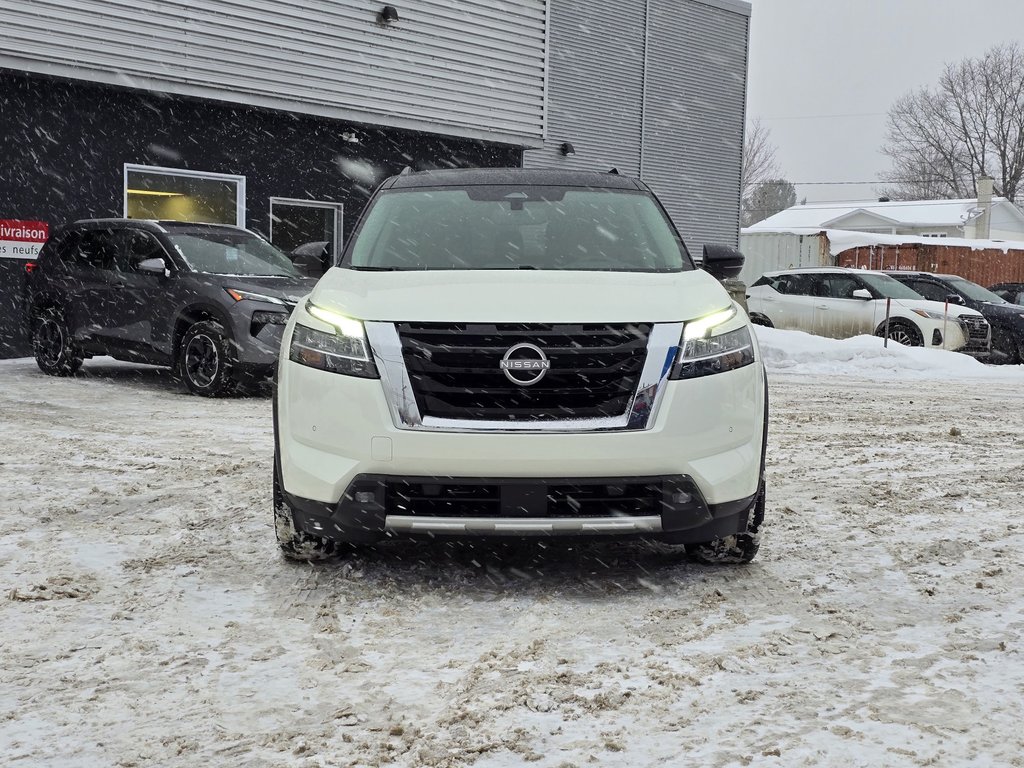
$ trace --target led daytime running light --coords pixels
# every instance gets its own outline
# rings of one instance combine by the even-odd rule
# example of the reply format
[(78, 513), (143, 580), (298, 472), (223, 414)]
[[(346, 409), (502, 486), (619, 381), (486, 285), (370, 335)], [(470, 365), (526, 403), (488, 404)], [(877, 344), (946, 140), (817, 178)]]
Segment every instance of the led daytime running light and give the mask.
[(340, 335), (361, 339), (365, 337), (363, 326), (361, 322), (318, 306), (308, 301), (305, 308), (309, 314), (326, 323), (335, 327)]
[(734, 306), (726, 309), (686, 323), (684, 327), (683, 337), (684, 341), (702, 338), (708, 335), (711, 330), (717, 326), (729, 321), (736, 315), (736, 309)]

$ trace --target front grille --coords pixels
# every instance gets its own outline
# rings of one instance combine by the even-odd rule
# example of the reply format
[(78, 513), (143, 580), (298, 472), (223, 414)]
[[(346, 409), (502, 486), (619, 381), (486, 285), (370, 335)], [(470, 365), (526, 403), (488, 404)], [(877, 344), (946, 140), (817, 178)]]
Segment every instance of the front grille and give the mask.
[(661, 515), (663, 506), (662, 482), (658, 480), (631, 482), (627, 480), (591, 483), (530, 481), (482, 482), (449, 482), (402, 480), (391, 480), (386, 483), (387, 508), (390, 514), (432, 517), (552, 517), (559, 518), (641, 516)]
[(987, 341), (989, 334), (989, 325), (983, 317), (973, 316), (961, 316), (960, 319), (968, 332), (970, 341), (978, 341), (983, 342)]
[[(634, 394), (645, 360), (650, 324), (461, 324), (401, 323), (396, 325), (401, 341), (403, 357), (421, 415), (452, 419), (506, 421), (542, 421), (612, 417), (624, 415)], [(550, 362), (550, 368), (539, 382), (528, 387), (510, 382), (499, 366), (508, 348), (521, 343), (532, 344), (542, 349)]]

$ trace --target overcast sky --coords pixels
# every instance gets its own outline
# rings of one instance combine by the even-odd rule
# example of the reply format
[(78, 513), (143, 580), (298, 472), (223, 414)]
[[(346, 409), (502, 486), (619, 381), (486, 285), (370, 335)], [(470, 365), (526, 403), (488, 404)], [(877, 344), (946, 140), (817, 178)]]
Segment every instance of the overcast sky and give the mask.
[[(748, 118), (759, 117), (771, 131), (782, 176), (794, 182), (840, 182), (873, 180), (888, 167), (888, 159), (879, 153), (885, 134), (885, 114), (893, 102), (906, 91), (937, 82), (945, 62), (978, 56), (995, 44), (1024, 39), (1024, 0), (752, 0)], [(809, 201), (875, 198), (871, 184), (834, 186), (798, 186), (798, 199), (806, 196)]]

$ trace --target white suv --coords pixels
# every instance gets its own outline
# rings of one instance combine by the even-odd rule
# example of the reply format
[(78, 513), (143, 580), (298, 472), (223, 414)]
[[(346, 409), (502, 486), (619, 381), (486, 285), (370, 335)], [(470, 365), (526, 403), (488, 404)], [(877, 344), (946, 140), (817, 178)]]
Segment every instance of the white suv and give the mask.
[(882, 272), (841, 268), (812, 268), (766, 273), (747, 289), (748, 310), (754, 323), (783, 329), (796, 330), (833, 338), (846, 338), (858, 335), (886, 335), (886, 303), (890, 299), (889, 338), (903, 345), (947, 349), (980, 356), (989, 354), (992, 331), (981, 313), (963, 306), (926, 300), (918, 293)]
[(409, 535), (560, 536), (638, 535), (680, 544), (705, 561), (748, 562), (757, 551), (764, 510), (764, 453), (767, 425), (766, 379), (748, 317), (713, 277), (737, 274), (743, 257), (731, 248), (707, 246), (703, 271), (696, 268), (660, 204), (643, 183), (620, 175), (499, 169), (410, 173), (390, 178), (377, 190), (346, 248), (340, 268), (331, 269), (293, 313), (284, 335), (275, 396), (274, 512), (278, 542), (287, 558), (309, 560), (334, 555), (341, 545)]

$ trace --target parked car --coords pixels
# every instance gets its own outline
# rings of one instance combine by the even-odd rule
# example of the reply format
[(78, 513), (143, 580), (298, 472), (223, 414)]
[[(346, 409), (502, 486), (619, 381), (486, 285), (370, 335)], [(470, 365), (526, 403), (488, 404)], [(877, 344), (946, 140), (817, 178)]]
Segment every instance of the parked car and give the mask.
[(343, 254), (341, 268), (330, 270), (295, 311), (285, 331), (275, 399), (274, 515), (278, 542), (285, 557), (310, 560), (330, 556), (346, 543), (375, 541), (390, 536), (647, 536), (682, 545), (703, 561), (748, 562), (757, 552), (765, 508), (764, 455), (767, 425), (767, 391), (763, 363), (747, 317), (713, 276), (736, 275), (743, 257), (732, 248), (706, 246), (699, 271), (654, 194), (640, 181), (612, 173), (480, 169), (410, 173), (390, 178), (374, 194)]
[(283, 327), (296, 303), (311, 290), (316, 280), (301, 276), (286, 255), (254, 233), (237, 227), (165, 221), (105, 219), (78, 221), (55, 232), (42, 249), (29, 277), (29, 318), (36, 361), (42, 371), (52, 375), (73, 375), (84, 358), (105, 354), (117, 359), (175, 367), (192, 393), (210, 396), (225, 394), (243, 379), (271, 373), (278, 354)]
[(293, 263), (303, 274), (318, 278), (324, 274), (331, 266), (330, 257), (332, 245), (331, 241), (311, 241), (302, 244), (293, 249), (289, 255)]
[[(982, 356), (989, 353), (990, 333), (988, 325), (979, 312), (957, 305), (949, 307), (929, 300), (883, 273), (845, 268), (812, 268), (768, 272), (748, 288), (748, 306), (752, 322), (784, 329), (797, 330), (833, 338), (846, 338), (862, 334), (887, 335), (892, 340), (905, 345), (947, 349)], [(891, 300), (888, 330), (885, 322), (887, 300)]]
[(973, 282), (954, 275), (904, 271), (893, 271), (885, 273), (927, 298), (937, 301), (946, 301), (971, 308), (982, 313), (991, 326), (992, 342), (992, 362), (1024, 363), (1024, 308), (1008, 302), (1002, 297)]
[(989, 290), (999, 296), (1006, 301), (1010, 303), (1024, 306), (1024, 283), (1018, 283), (1008, 282), (991, 286)]

